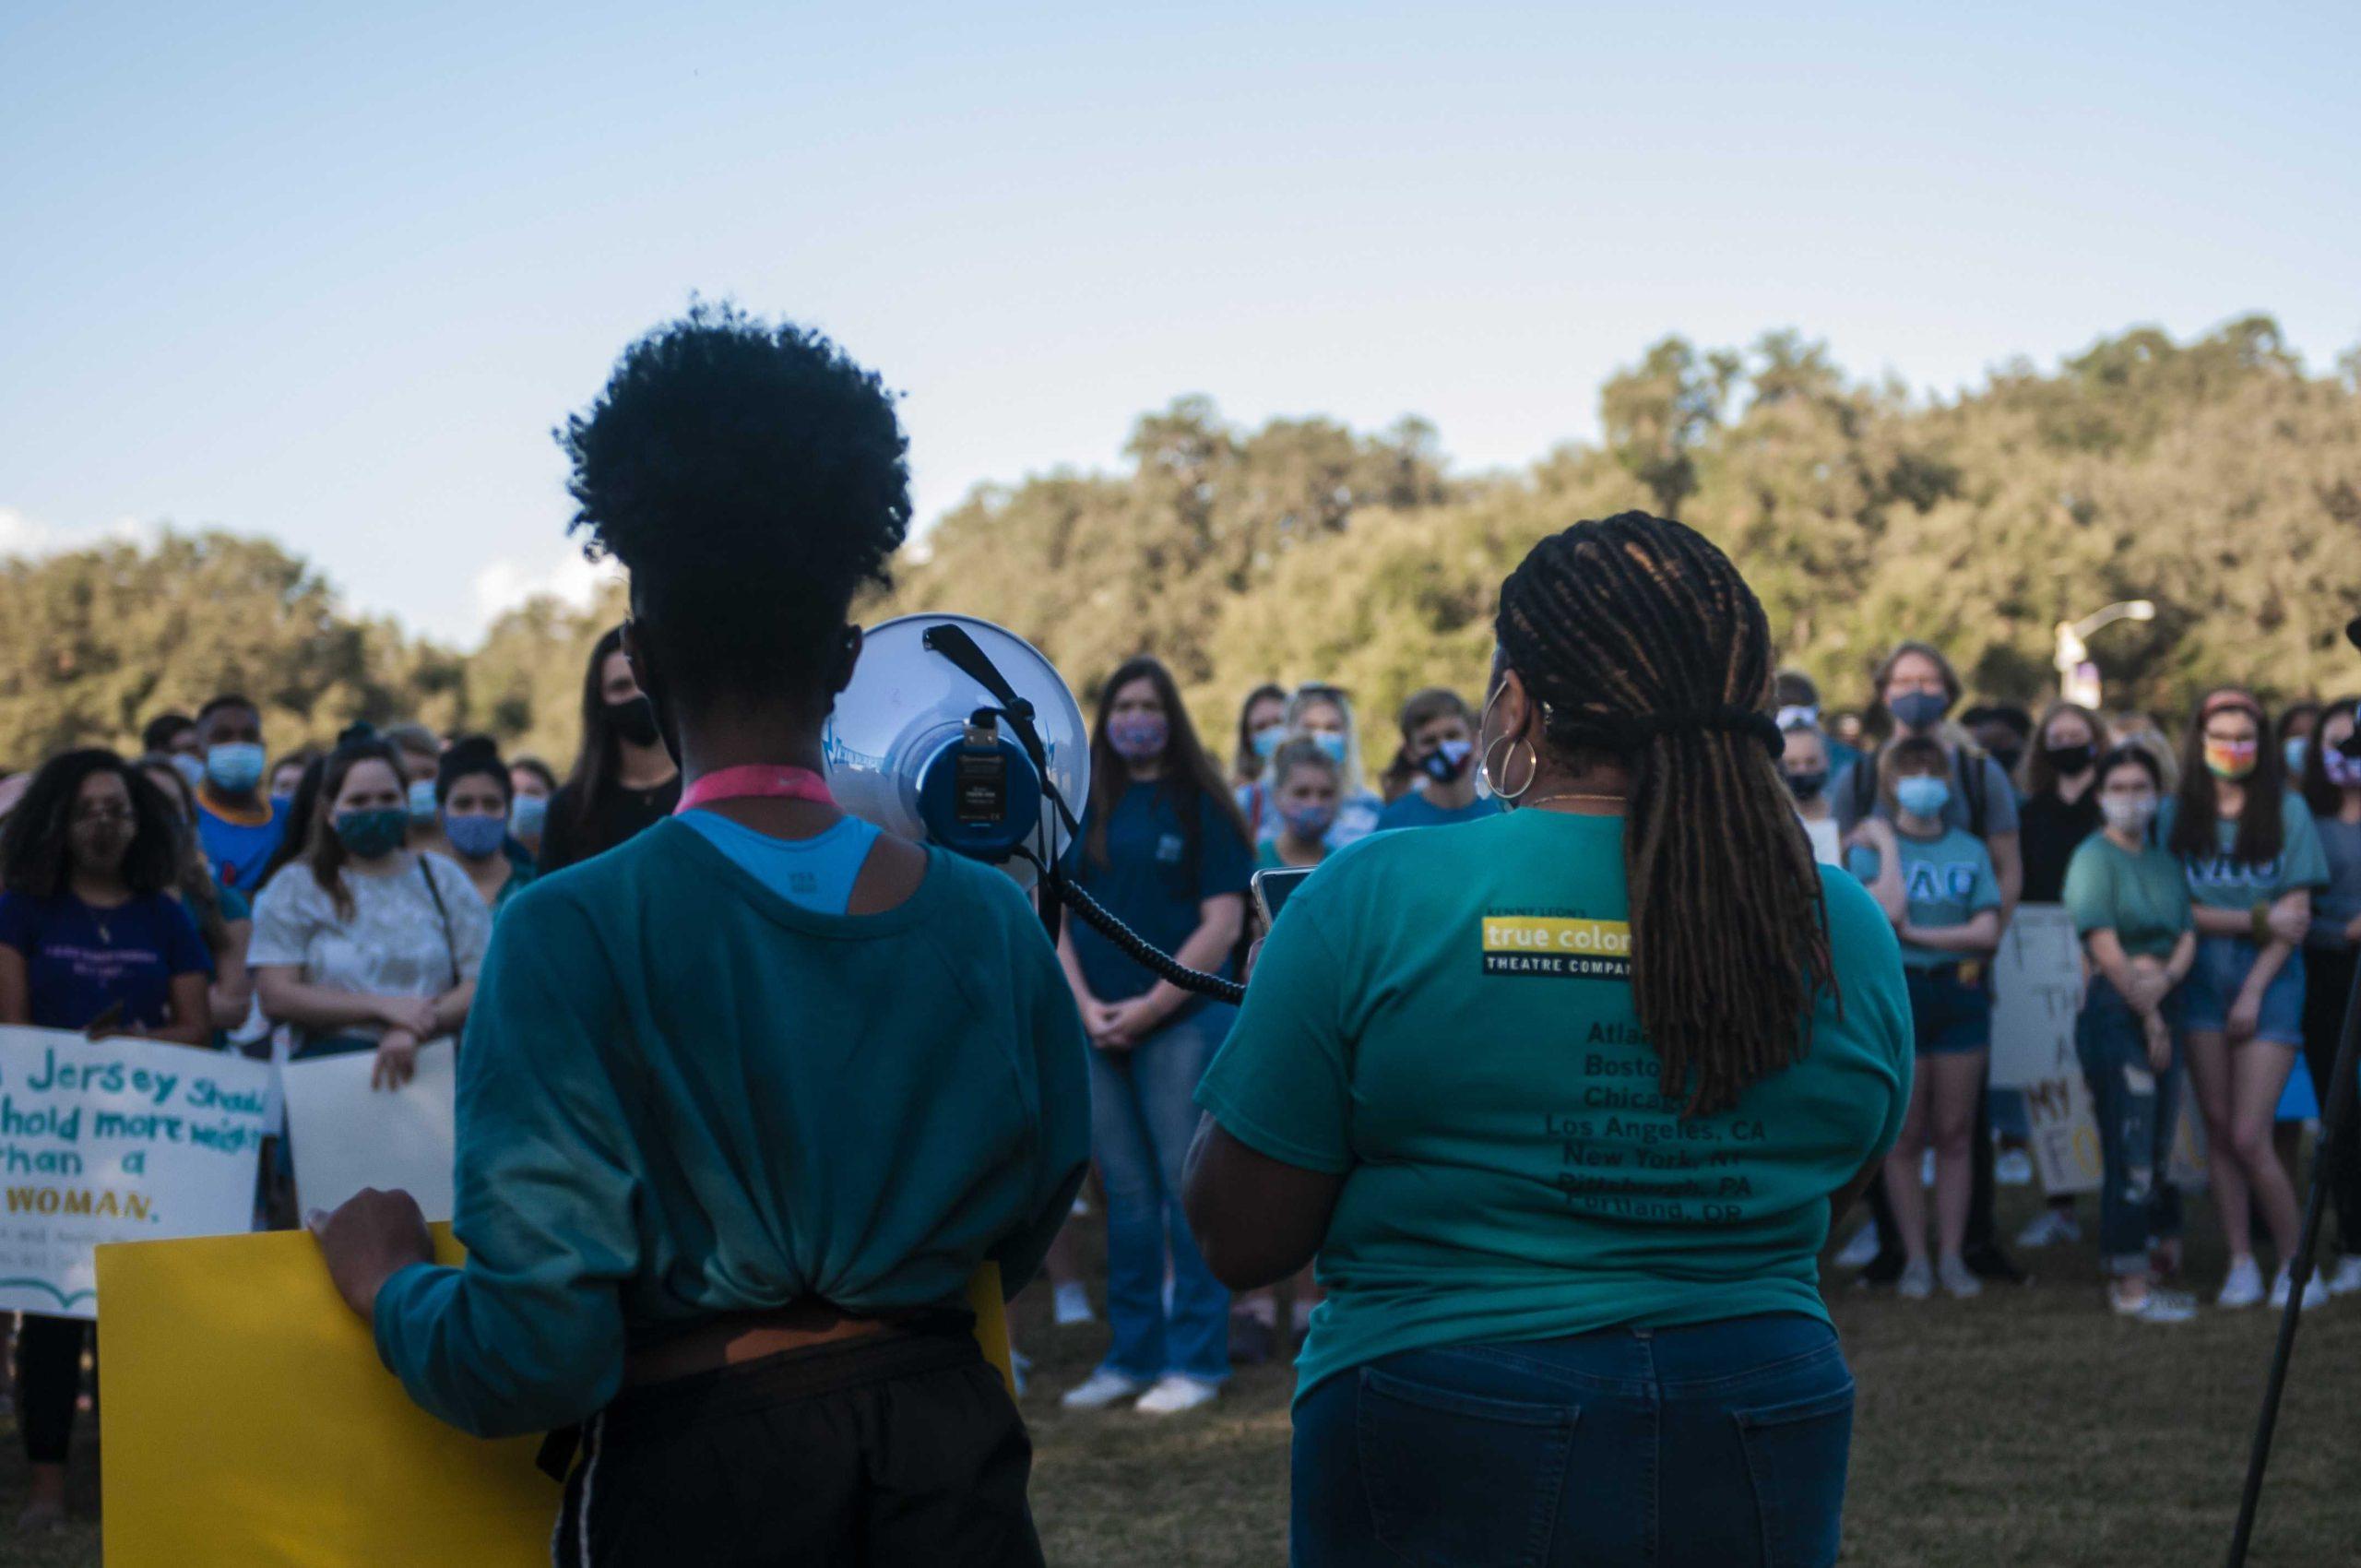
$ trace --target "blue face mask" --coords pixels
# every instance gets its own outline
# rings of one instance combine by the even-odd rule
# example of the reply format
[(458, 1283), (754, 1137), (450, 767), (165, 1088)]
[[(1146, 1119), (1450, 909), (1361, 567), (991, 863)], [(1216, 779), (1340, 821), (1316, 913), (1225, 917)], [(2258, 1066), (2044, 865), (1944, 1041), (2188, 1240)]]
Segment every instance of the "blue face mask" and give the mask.
[(216, 744), (208, 751), (204, 766), (205, 777), (218, 790), (231, 795), (243, 794), (253, 790), (262, 778), (267, 765), (266, 750), (260, 743), (238, 742)]
[(438, 814), (435, 782), (430, 779), (411, 783), (409, 790), (409, 815), (413, 822), (422, 823), (431, 822)]
[(1950, 698), (1939, 692), (1913, 691), (1890, 700), (1887, 705), (1889, 711), (1901, 726), (1915, 732), (1927, 731), (1940, 721), (1950, 707)]
[(1287, 728), (1283, 722), (1265, 726), (1252, 732), (1252, 748), (1256, 756), (1265, 759), (1271, 758), (1287, 737)]
[(181, 754), (174, 754), (168, 759), (174, 771), (195, 790), (206, 781), (208, 774), (205, 763), (199, 758)]
[(409, 825), (408, 813), (399, 807), (338, 813), (333, 819), (334, 831), (349, 854), (361, 861), (375, 860), (404, 847)]
[(504, 817), (483, 815), (445, 816), (443, 824), (445, 837), (461, 856), (473, 860), (486, 860), (498, 853), (506, 840), (508, 824)]
[(1943, 778), (1926, 776), (1916, 776), (1901, 779), (1894, 785), (1897, 804), (1904, 814), (1923, 819), (1938, 819), (1950, 800), (1950, 786)]
[(1280, 814), (1291, 833), (1302, 840), (1316, 842), (1323, 840), (1335, 820), (1335, 813), (1333, 807), (1323, 804), (1282, 808)]
[(2287, 738), (2284, 743), (2284, 755), (2288, 775), (2291, 779), (2296, 778), (2302, 773), (2308, 754), (2308, 738), (2298, 736)]
[(1333, 761), (1341, 765), (1347, 760), (1348, 747), (1347, 737), (1341, 733), (1326, 732), (1316, 732), (1310, 737), (1320, 749)]
[(546, 823), (549, 802), (547, 797), (519, 796), (513, 802), (509, 821), (510, 831), (520, 839), (531, 839), (542, 834)]

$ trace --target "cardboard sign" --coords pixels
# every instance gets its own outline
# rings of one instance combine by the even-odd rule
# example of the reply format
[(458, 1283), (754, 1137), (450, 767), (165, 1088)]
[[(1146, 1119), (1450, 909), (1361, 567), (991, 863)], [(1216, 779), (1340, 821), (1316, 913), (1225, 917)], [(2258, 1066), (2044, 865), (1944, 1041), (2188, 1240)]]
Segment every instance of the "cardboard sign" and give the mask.
[(257, 1163), (269, 1094), (270, 1068), (232, 1054), (136, 1039), (89, 1040), (72, 1032), (0, 1026), (0, 1307), (87, 1319), (98, 1316), (94, 1248), (108, 1242), (243, 1232), (252, 1227)]
[(334, 1209), (364, 1187), (406, 1190), (417, 1200), (428, 1221), (451, 1220), (454, 1202), (456, 1046), (445, 1039), (419, 1050), (414, 1078), (398, 1089), (372, 1088), (374, 1053), (365, 1051), (289, 1063), (282, 1075), (299, 1207)]
[(2083, 985), (2081, 949), (2070, 912), (2056, 903), (2020, 905), (1991, 961), (1993, 1005), (1988, 1081), (1995, 1087), (2028, 1087), (2067, 1071), (2077, 1072), (2074, 1032)]
[[(300, 1231), (101, 1248), (97, 1267), (109, 1309), (100, 1327), (108, 1427), (101, 1455), (107, 1568), (519, 1568), (546, 1563), (561, 1488), (537, 1468), (538, 1436), (491, 1442), (469, 1436), (421, 1411), (378, 1360), (370, 1328), (337, 1296), (314, 1239)], [(997, 1267), (987, 1264), (969, 1286), (979, 1341), (1005, 1380), (1010, 1370)], [(439, 1260), (461, 1261), (446, 1226), (433, 1228)]]

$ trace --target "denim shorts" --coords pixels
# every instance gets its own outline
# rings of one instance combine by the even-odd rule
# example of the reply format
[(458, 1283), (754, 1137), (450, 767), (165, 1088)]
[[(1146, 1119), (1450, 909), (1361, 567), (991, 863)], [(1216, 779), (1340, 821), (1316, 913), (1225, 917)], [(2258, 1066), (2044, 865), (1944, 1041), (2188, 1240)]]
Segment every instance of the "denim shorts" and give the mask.
[[(2184, 987), (2184, 1027), (2193, 1033), (2221, 1033), (2225, 1029), (2228, 1016), (2260, 953), (2256, 944), (2244, 937), (2201, 936), (2196, 958)], [(2291, 954), (2264, 992), (2255, 1039), (2297, 1048), (2302, 1047), (2305, 987), (2304, 956), (2300, 949)]]
[(1990, 1043), (1991, 1006), (1988, 995), (1981, 987), (1963, 980), (1958, 964), (1930, 968), (1905, 966), (1904, 971), (1915, 1029), (1916, 1054), (1924, 1055), (1959, 1054), (1988, 1049)]

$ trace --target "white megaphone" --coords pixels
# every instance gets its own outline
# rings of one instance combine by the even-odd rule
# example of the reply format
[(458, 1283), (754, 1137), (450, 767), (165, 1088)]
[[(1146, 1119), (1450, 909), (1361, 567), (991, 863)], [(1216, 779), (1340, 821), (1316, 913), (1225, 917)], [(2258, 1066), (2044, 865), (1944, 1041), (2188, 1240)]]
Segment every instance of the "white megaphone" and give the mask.
[(841, 809), (900, 836), (1003, 866), (1024, 886), (1034, 884), (1036, 861), (1053, 865), (1073, 842), (1073, 817), (1088, 797), (1089, 736), (1080, 707), (1053, 666), (1024, 638), (989, 622), (958, 614), (915, 614), (892, 619), (866, 631), (853, 679), (837, 699), (822, 737), (827, 782)]

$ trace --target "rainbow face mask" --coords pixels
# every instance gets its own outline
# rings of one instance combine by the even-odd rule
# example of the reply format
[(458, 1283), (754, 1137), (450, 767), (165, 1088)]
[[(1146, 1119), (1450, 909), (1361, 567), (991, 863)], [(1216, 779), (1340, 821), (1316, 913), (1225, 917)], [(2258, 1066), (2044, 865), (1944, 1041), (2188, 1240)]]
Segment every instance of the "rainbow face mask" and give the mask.
[(2203, 743), (2203, 759), (2208, 769), (2217, 778), (2226, 780), (2239, 780), (2250, 776), (2256, 767), (2259, 753), (2259, 743), (2252, 740), (2235, 742), (2220, 741), (2208, 737)]

